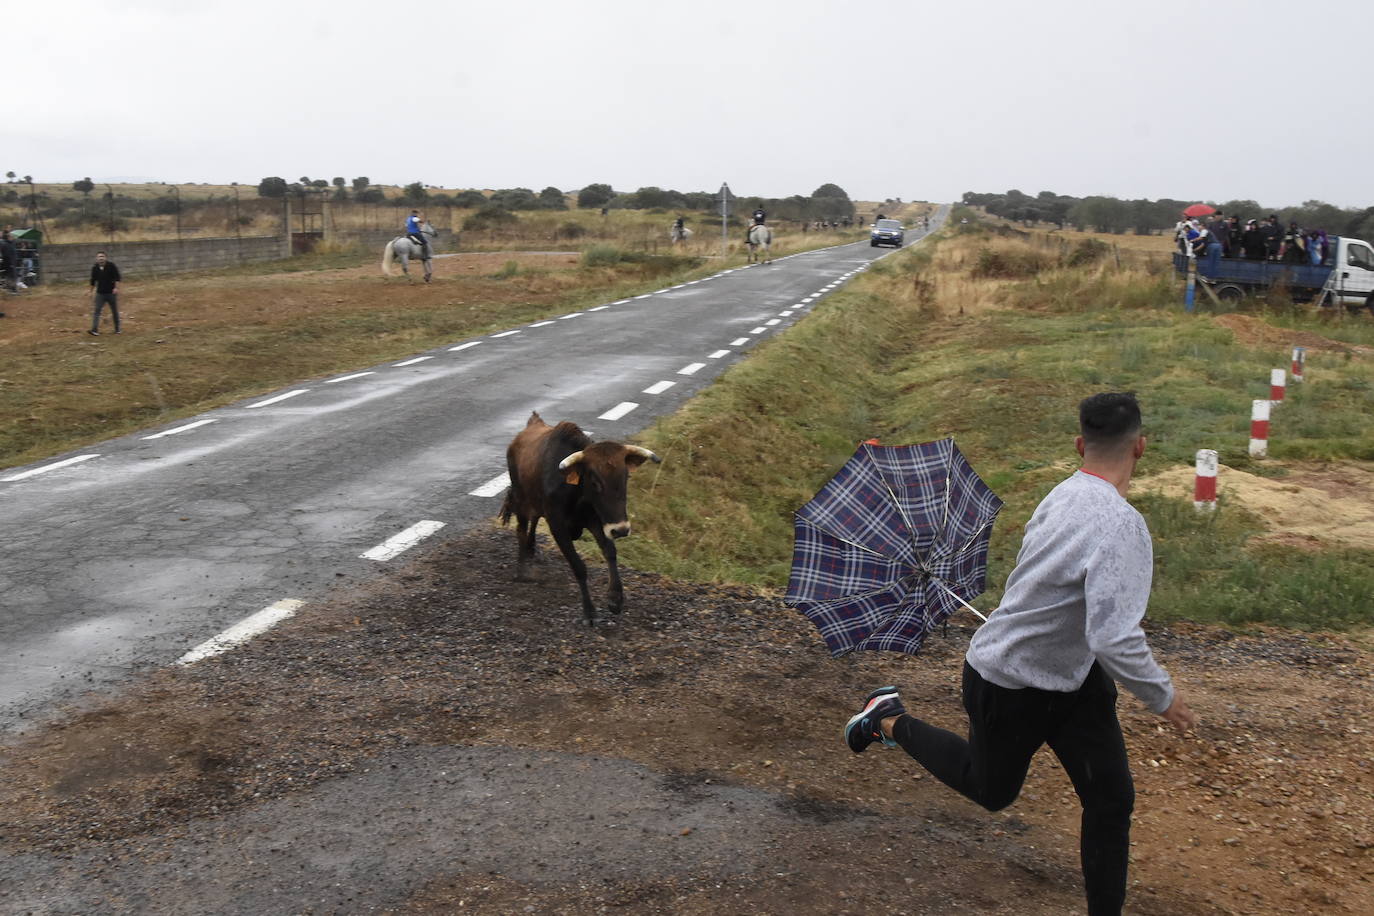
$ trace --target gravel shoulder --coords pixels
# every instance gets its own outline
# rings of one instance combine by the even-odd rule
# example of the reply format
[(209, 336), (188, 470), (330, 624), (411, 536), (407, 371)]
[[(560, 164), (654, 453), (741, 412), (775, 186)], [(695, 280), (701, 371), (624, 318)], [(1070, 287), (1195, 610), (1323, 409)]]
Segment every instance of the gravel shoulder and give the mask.
[[(190, 667), (157, 671), (118, 696), (97, 697), (0, 748), (0, 913), (135, 912), (645, 912), (1069, 912), (1082, 907), (1077, 861), (1077, 799), (1049, 753), (1038, 754), (1021, 800), (991, 815), (953, 795), (897, 750), (849, 754), (838, 734), (854, 703), (878, 683), (899, 683), (908, 706), (938, 724), (959, 728), (958, 667), (971, 630), (953, 625), (917, 659), (875, 654), (830, 660), (811, 626), (770, 592), (679, 583), (626, 570), (627, 613), (613, 625), (585, 630), (567, 567), (547, 549), (535, 583), (513, 583), (514, 535), (493, 528), (453, 538), (359, 590), (341, 591), (243, 649)], [(1358, 640), (1182, 626), (1151, 631), (1152, 643), (1204, 722), (1197, 736), (1177, 737), (1128, 695), (1120, 706), (1138, 789), (1131, 913), (1374, 912), (1370, 654)]]

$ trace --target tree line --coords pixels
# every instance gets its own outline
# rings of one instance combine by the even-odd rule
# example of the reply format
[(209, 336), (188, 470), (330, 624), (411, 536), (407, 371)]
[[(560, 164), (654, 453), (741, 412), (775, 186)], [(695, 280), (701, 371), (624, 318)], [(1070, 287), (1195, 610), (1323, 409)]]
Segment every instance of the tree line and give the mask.
[[(962, 197), (963, 204), (981, 207), (993, 215), (1030, 225), (1051, 223), (1059, 227), (1115, 234), (1133, 233), (1143, 235), (1172, 231), (1184, 208), (1197, 201), (1166, 199), (1151, 200), (1145, 199), (1125, 200), (1108, 196), (1091, 196), (1080, 198), (1043, 191), (1033, 196), (1014, 189), (998, 193), (966, 192)], [(1368, 239), (1374, 236), (1374, 208), (1343, 208), (1318, 200), (1309, 200), (1297, 206), (1267, 207), (1253, 200), (1239, 199), (1219, 202), (1207, 201), (1227, 215), (1236, 215), (1243, 220), (1276, 214), (1284, 225), (1293, 220), (1306, 229), (1324, 229), (1329, 233)]]

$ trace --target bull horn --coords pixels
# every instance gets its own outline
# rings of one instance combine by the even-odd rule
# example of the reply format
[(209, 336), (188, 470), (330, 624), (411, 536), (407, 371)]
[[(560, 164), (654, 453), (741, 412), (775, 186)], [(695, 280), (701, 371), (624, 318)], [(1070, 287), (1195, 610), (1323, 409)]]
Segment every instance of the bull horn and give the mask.
[(626, 445), (627, 450), (655, 463), (661, 463), (662, 459), (650, 450), (636, 445)]
[(584, 452), (580, 450), (569, 455), (560, 462), (558, 466), (559, 470), (565, 470), (578, 463), (584, 458)]

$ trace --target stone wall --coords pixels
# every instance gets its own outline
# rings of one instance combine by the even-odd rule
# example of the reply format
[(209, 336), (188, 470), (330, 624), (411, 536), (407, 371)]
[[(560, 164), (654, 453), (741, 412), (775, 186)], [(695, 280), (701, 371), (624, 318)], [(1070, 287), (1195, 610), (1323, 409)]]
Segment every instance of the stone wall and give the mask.
[(40, 250), (42, 282), (81, 281), (88, 279), (97, 252), (104, 250), (126, 278), (205, 269), (274, 260), (283, 258), (283, 239), (279, 236), (259, 236), (241, 238), (200, 238), (177, 241), (157, 241), (44, 245)]

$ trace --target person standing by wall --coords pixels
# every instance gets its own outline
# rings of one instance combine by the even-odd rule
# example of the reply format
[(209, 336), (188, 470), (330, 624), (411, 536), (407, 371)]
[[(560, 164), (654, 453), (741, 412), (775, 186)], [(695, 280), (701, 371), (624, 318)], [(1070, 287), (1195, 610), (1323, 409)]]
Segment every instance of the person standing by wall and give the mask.
[(18, 249), (9, 230), (0, 232), (0, 258), (3, 262), (2, 268), (4, 279), (4, 285), (11, 294), (17, 294), (20, 288)]
[(118, 267), (108, 259), (104, 250), (96, 253), (96, 259), (91, 272), (90, 284), (94, 293), (92, 327), (87, 333), (93, 336), (99, 336), (99, 327), (102, 310), (105, 304), (109, 304), (115, 334), (121, 333), (117, 302), (118, 286), (122, 278)]
[(1195, 716), (1153, 656), (1141, 626), (1152, 584), (1152, 543), (1145, 521), (1124, 497), (1145, 446), (1138, 403), (1131, 393), (1101, 393), (1080, 402), (1077, 450), (1084, 460), (1079, 470), (1055, 487), (1032, 514), (1001, 603), (970, 641), (963, 670), (962, 695), (969, 722), (967, 739), (908, 715), (894, 686), (875, 690), (843, 730), (847, 745), (857, 754), (876, 742), (901, 747), (939, 780), (990, 811), (1004, 809), (1018, 798), (1033, 755), (1047, 743), (1071, 780), (1082, 804), (1081, 861), (1090, 916), (1121, 913), (1126, 894), (1134, 788), (1116, 708), (1118, 681), (1181, 732), (1196, 726)]

